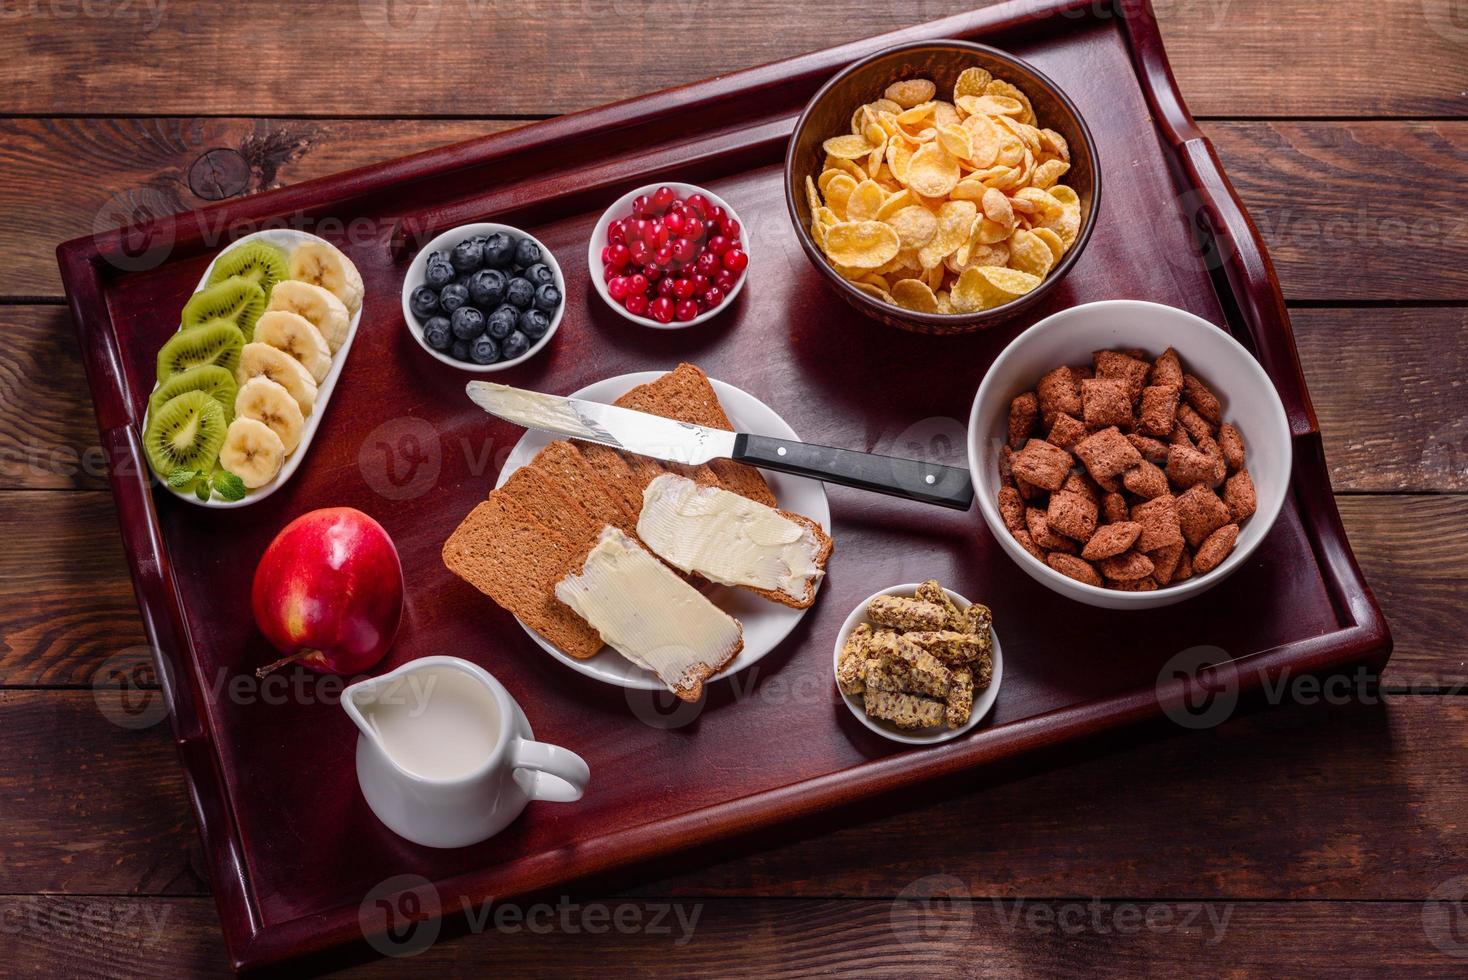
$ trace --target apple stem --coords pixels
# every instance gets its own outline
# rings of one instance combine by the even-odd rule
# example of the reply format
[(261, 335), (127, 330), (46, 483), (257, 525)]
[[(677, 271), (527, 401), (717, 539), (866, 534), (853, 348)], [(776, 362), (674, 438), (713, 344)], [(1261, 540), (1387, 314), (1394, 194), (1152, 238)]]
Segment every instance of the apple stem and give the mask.
[(255, 672), (256, 679), (262, 679), (275, 670), (319, 652), (310, 648), (304, 649), (259, 668)]

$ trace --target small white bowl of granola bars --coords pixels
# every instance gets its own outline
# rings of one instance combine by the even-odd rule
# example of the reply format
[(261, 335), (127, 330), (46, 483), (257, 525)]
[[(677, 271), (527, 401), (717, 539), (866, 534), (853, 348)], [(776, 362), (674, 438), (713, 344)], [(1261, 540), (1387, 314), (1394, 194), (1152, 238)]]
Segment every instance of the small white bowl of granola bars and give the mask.
[(994, 705), (1002, 677), (1001, 649), (989, 609), (931, 581), (891, 586), (865, 599), (847, 618), (836, 637), (832, 660), (837, 686), (850, 712), (868, 729), (891, 740), (912, 745), (938, 744), (964, 735), (982, 720)]

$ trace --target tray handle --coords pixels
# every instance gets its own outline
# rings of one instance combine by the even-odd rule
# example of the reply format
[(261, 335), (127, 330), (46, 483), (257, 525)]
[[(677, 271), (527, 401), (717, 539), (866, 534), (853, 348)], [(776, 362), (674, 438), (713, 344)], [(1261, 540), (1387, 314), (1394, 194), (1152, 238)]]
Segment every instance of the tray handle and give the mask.
[(154, 662), (156, 676), (175, 739), (183, 743), (206, 737), (198, 710), (187, 689), (203, 690), (202, 685), (185, 682), (183, 672), (191, 669), (183, 660), (188, 638), (180, 636), (174, 624), (184, 622), (178, 592), (158, 528), (151, 490), (152, 477), (143, 455), (140, 439), (135, 427), (129, 424), (108, 429), (103, 437), (120, 525), (140, 530), (145, 538), (136, 548), (134, 535), (123, 535), (133, 583)]

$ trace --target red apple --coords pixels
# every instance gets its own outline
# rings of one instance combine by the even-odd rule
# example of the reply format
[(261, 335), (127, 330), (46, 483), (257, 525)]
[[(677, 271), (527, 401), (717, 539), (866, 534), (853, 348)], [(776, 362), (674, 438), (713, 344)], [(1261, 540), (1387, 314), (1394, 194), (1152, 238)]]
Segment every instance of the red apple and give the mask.
[(314, 510), (289, 523), (267, 548), (256, 569), (251, 594), (253, 615), (259, 628), (284, 658), (257, 671), (258, 677), (293, 661), (319, 672), (352, 675), (368, 670), (384, 656), (396, 636), (402, 613), (404, 589), (400, 560), (391, 538), (377, 521), (356, 509), (343, 507)]

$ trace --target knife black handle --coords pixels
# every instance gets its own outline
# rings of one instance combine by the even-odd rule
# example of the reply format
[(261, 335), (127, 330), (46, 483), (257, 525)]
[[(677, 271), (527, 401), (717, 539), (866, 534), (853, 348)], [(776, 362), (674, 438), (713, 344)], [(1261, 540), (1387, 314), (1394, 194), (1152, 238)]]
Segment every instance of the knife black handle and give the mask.
[(814, 445), (775, 438), (741, 433), (736, 437), (732, 459), (759, 467), (959, 510), (968, 510), (972, 503), (974, 492), (969, 470), (938, 464)]

